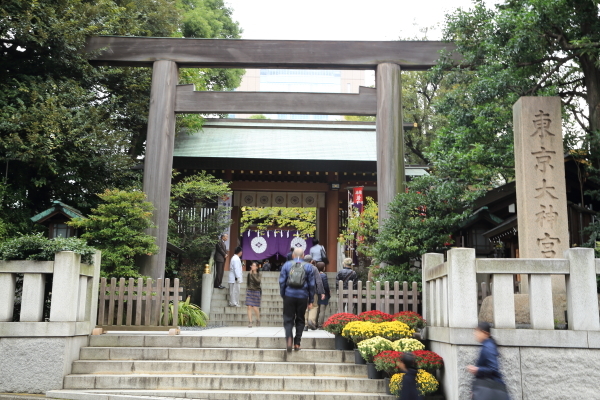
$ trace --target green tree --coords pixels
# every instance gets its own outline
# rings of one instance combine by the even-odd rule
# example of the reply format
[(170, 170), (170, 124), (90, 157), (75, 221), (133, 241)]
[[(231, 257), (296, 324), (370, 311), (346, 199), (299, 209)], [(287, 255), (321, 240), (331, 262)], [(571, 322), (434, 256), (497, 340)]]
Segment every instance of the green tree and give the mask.
[(364, 204), (363, 213), (359, 213), (357, 209), (354, 214), (349, 217), (346, 232), (341, 239), (346, 239), (356, 244), (356, 251), (362, 256), (367, 258), (368, 265), (371, 265), (372, 260), (375, 255), (374, 248), (376, 242), (379, 229), (378, 212), (378, 206), (372, 197), (366, 197), (366, 203)]
[(208, 214), (201, 211), (209, 205), (215, 205), (219, 199), (231, 192), (228, 184), (203, 171), (197, 174), (185, 177), (171, 187), (171, 197), (169, 229), (169, 241), (185, 251), (185, 257), (197, 266), (202, 265), (207, 262), (220, 234), (224, 232), (232, 222), (228, 217), (230, 210), (225, 208), (215, 208)]
[(151, 220), (153, 205), (145, 200), (145, 194), (141, 192), (129, 192), (114, 189), (98, 195), (102, 202), (98, 207), (93, 209), (88, 218), (76, 218), (69, 222), (69, 225), (86, 230), (80, 237), (86, 240), (89, 245), (102, 251), (101, 271), (103, 276), (112, 277), (140, 277), (135, 261), (136, 256), (155, 254), (158, 249), (152, 236), (143, 233), (145, 229), (153, 227)]
[(288, 207), (242, 207), (242, 216), (240, 220), (240, 230), (243, 232), (250, 228), (259, 230), (263, 230), (281, 228), (291, 228), (296, 230), (303, 235), (314, 235), (316, 228), (316, 208)]
[(567, 141), (572, 146), (582, 146), (594, 158), (593, 163), (598, 168), (600, 157), (600, 63), (598, 63), (600, 47), (600, 20), (597, 1), (589, 0), (509, 0), (489, 8), (480, 0), (475, 0), (473, 8), (466, 10), (459, 9), (446, 18), (445, 39), (454, 41), (465, 60), (460, 67), (453, 69), (443, 62), (440, 67), (450, 70), (443, 75), (449, 89), (435, 105), (436, 112), (446, 118), (446, 126), (438, 130), (429, 155), (441, 176), (462, 180), (480, 187), (489, 187), (514, 179), (512, 106), (520, 96), (537, 96), (556, 95), (562, 98)]
[[(170, 0), (105, 0), (94, 2), (83, 0), (48, 0), (30, 1), (8, 0), (0, 3), (0, 69), (3, 73), (0, 83), (0, 160), (6, 173), (5, 192), (0, 200), (0, 218), (10, 226), (9, 232), (26, 232), (32, 229), (30, 216), (47, 208), (52, 200), (59, 199), (85, 212), (99, 203), (95, 194), (110, 188), (128, 188), (140, 181), (140, 173), (132, 168), (144, 154), (151, 75), (151, 68), (92, 67), (82, 51), (87, 36), (104, 35), (214, 37), (239, 37), (240, 29), (231, 18), (231, 10), (218, 0), (194, 0), (177, 2)], [(198, 88), (232, 89), (239, 84), (242, 70), (195, 70), (182, 70), (181, 82), (195, 83)], [(197, 127), (201, 120), (195, 117), (178, 119), (179, 126)]]
[[(416, 279), (416, 275), (409, 273), (413, 269), (416, 261), (420, 261), (422, 254), (429, 252), (438, 252), (447, 248), (452, 244), (451, 233), (458, 224), (470, 214), (469, 208), (472, 200), (478, 194), (466, 191), (464, 186), (432, 176), (420, 176), (408, 183), (406, 193), (399, 193), (389, 205), (390, 218), (386, 220), (376, 241), (374, 249), (375, 260), (389, 264), (374, 271), (380, 279), (395, 280), (403, 280)], [(465, 192), (471, 196), (465, 198)]]

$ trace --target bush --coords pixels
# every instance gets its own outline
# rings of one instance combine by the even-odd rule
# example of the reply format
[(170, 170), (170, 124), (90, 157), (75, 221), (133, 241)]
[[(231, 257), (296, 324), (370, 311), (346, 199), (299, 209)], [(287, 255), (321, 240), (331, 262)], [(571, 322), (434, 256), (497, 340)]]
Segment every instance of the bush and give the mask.
[(392, 319), (392, 315), (377, 310), (373, 310), (371, 311), (367, 311), (363, 312), (358, 315), (358, 320), (362, 321), (366, 321), (375, 323), (379, 323), (389, 321), (393, 320)]
[[(198, 326), (202, 327), (206, 326), (209, 318), (207, 314), (203, 311), (196, 304), (190, 303), (190, 296), (188, 296), (186, 300), (179, 302), (178, 307), (178, 317), (177, 326)], [(173, 320), (174, 306), (172, 302), (169, 306), (169, 324), (173, 326)]]
[(404, 338), (411, 338), (414, 334), (415, 331), (406, 324), (402, 322), (398, 321), (391, 321), (378, 324), (378, 329), (379, 335), (390, 340), (398, 340)]
[(25, 235), (7, 240), (0, 244), (0, 259), (5, 260), (28, 260), (53, 261), (56, 253), (62, 251), (72, 251), (81, 255), (82, 262), (90, 264), (93, 262), (92, 256), (95, 252), (95, 249), (87, 245), (84, 240), (76, 238), (63, 238), (47, 239), (40, 232), (39, 234)]
[(361, 355), (368, 363), (372, 363), (375, 356), (384, 351), (388, 350), (392, 350), (393, 346), (392, 342), (382, 337), (377, 336), (372, 338), (362, 341), (358, 343), (357, 347)]
[(378, 371), (382, 371), (386, 373), (391, 376), (397, 373), (401, 373), (399, 365), (403, 352), (392, 350), (386, 350), (376, 355), (373, 360), (375, 367)]
[(323, 328), (327, 332), (340, 335), (345, 326), (349, 323), (357, 320), (357, 316), (353, 314), (349, 313), (336, 313), (329, 317), (327, 321), (324, 323)]
[(423, 350), (425, 347), (419, 340), (411, 338), (403, 338), (393, 342), (394, 346), (394, 350), (404, 352), (413, 352), (417, 350)]
[(136, 191), (130, 192), (119, 190), (106, 190), (103, 194), (97, 195), (104, 201), (97, 208), (93, 209), (88, 218), (75, 218), (68, 224), (75, 227), (85, 229), (85, 233), (81, 237), (89, 243), (102, 251), (102, 275), (108, 277), (140, 277), (138, 268), (135, 264), (135, 257), (142, 255), (151, 255), (156, 253), (158, 249), (154, 237), (144, 233), (145, 229), (153, 227), (151, 220), (153, 205), (145, 200), (145, 193)]
[(406, 324), (414, 330), (423, 328), (426, 326), (426, 322), (424, 318), (419, 314), (415, 312), (408, 311), (404, 311), (395, 314), (392, 316), (393, 320), (402, 322)]
[(418, 368), (431, 372), (441, 369), (443, 366), (443, 360), (437, 353), (427, 350), (417, 350), (412, 353), (415, 355), (416, 361)]
[[(419, 368), (416, 378), (417, 384), (417, 389), (422, 396), (433, 393), (439, 388), (439, 384), (435, 377), (429, 373)], [(390, 391), (393, 395), (400, 396), (402, 388), (402, 381), (404, 373), (394, 374), (390, 380)]]

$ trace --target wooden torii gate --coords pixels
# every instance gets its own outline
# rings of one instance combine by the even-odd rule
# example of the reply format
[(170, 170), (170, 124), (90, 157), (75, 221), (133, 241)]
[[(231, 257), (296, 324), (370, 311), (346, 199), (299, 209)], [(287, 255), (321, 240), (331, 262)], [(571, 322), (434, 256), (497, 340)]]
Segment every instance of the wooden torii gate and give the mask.
[[(377, 164), (377, 181), (380, 224), (388, 218), (387, 205), (403, 187), (404, 173), (404, 148), (401, 91), (401, 70), (425, 70), (434, 66), (442, 50), (454, 51), (454, 44), (435, 41), (304, 41), (164, 38), (100, 36), (87, 39), (85, 51), (90, 54), (90, 62), (95, 65), (149, 67), (153, 70), (144, 173), (143, 189), (156, 209), (152, 219), (157, 227), (146, 232), (156, 237), (159, 253), (143, 260), (141, 273), (154, 278), (163, 278), (165, 263), (169, 206), (175, 132), (175, 113), (238, 113), (348, 115), (376, 116)], [(361, 88), (359, 94), (236, 92), (196, 92), (192, 85), (178, 85), (178, 68), (260, 68), (376, 70), (376, 89)]]

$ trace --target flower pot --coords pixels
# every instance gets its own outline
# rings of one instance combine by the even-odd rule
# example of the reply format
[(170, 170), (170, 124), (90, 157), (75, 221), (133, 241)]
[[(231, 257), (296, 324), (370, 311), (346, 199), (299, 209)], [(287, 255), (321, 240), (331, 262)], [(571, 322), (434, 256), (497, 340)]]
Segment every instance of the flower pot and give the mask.
[(353, 347), (353, 342), (338, 334), (335, 334), (335, 349), (338, 350), (351, 350)]
[(389, 377), (385, 377), (383, 378), (384, 382), (386, 391), (386, 395), (392, 395), (391, 391), (390, 390), (389, 383), (390, 385), (390, 379)]
[(367, 364), (366, 360), (363, 358), (359, 350), (357, 349), (354, 350), (355, 360), (355, 364)]
[(367, 363), (367, 368), (368, 378), (371, 379), (382, 379), (383, 377), (382, 372), (376, 370), (375, 365), (374, 363)]

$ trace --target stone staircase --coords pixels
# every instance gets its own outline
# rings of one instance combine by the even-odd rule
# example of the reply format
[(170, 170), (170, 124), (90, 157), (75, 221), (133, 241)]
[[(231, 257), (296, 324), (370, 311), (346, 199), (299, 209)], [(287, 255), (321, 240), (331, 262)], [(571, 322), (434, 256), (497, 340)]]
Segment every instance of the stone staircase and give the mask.
[[(247, 309), (245, 304), (246, 292), (246, 282), (243, 282), (240, 289), (240, 301), (241, 307), (228, 307), (229, 299), (228, 283), (222, 283), (227, 289), (214, 289), (211, 304), (211, 308), (209, 324), (212, 326), (248, 326)], [(261, 326), (282, 326), (283, 303), (279, 293), (279, 271), (268, 271), (266, 272), (261, 272), (261, 281), (262, 295), (260, 312), (261, 316)], [(337, 299), (334, 295), (330, 300), (329, 306), (325, 318), (337, 312)], [(328, 272), (328, 281), (331, 289), (334, 289), (336, 272)], [(226, 282), (228, 278), (228, 271), (226, 271), (223, 281)], [(244, 272), (244, 280), (246, 280), (247, 272)]]
[[(240, 336), (243, 328), (217, 328), (201, 332), (203, 336), (195, 335), (170, 336), (164, 335), (125, 335), (111, 334), (91, 337), (90, 346), (81, 349), (80, 360), (74, 362), (71, 374), (64, 378), (64, 389), (51, 391), (45, 395), (49, 398), (80, 400), (128, 400), (181, 398), (235, 400), (343, 400), (352, 399), (389, 400), (394, 398), (386, 395), (383, 380), (367, 379), (366, 365), (355, 365), (353, 351), (334, 351), (334, 338), (307, 336), (329, 335), (321, 331), (311, 332), (302, 340), (302, 351), (287, 353), (284, 348), (283, 330), (274, 328), (252, 328), (267, 332), (262, 336)], [(228, 337), (219, 332), (230, 329)]]

